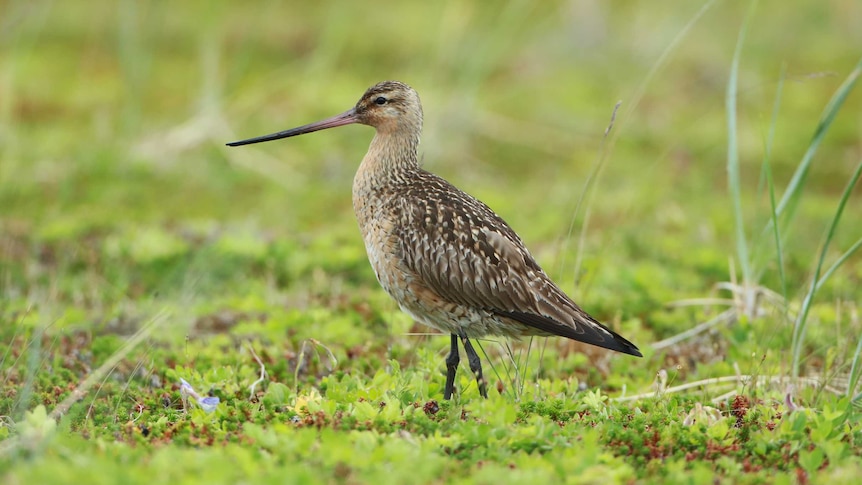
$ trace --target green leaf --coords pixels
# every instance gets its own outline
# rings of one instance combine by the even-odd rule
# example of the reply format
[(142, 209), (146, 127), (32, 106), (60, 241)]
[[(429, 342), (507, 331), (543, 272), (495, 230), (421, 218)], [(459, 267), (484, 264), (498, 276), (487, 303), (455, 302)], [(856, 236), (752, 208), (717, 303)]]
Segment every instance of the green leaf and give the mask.
[(288, 404), (288, 401), (292, 393), (289, 387), (279, 382), (270, 382), (262, 399), (263, 404), (267, 406), (282, 406)]
[(813, 450), (801, 450), (799, 453), (798, 460), (801, 467), (810, 475), (815, 473), (823, 463), (825, 455), (822, 449), (818, 448), (814, 448)]

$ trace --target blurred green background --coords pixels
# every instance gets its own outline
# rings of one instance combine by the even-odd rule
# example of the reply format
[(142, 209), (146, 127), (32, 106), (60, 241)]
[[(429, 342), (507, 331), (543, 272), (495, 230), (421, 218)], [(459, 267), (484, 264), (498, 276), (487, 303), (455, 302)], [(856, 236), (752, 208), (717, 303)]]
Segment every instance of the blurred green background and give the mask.
[[(736, 126), (741, 164), (741, 202), (751, 260), (739, 261), (727, 172), (729, 130), (725, 98), (737, 41), (752, 3), (739, 1), (337, 1), (90, 1), (0, 0), (0, 472), (8, 483), (296, 483), (551, 482), (764, 483), (856, 483), (859, 473), (858, 413), (842, 395), (859, 397), (860, 361), (862, 257), (852, 255), (816, 294), (803, 336), (793, 337), (795, 320), (842, 192), (862, 159), (862, 92), (852, 90), (816, 152), (796, 213), (780, 223), (783, 259), (776, 255), (764, 161), (768, 159), (779, 198), (810, 145), (824, 108), (862, 57), (862, 1), (764, 0), (757, 3), (740, 53)], [(260, 145), (228, 149), (224, 143), (301, 125), (347, 110), (370, 85), (389, 78), (416, 88), (425, 106), (424, 166), (489, 204), (517, 230), (540, 263), (585, 309), (642, 348), (646, 358), (636, 359), (559, 339), (479, 341), (492, 396), (483, 401), (463, 361), (455, 400), (440, 403), (448, 341), (413, 323), (377, 285), (352, 214), (351, 179), (373, 135), (369, 127), (353, 126)], [(856, 188), (827, 252), (824, 269), (861, 238), (862, 189)], [(212, 415), (181, 404), (180, 378), (223, 400)], [(673, 345), (652, 345), (720, 314), (726, 325)], [(684, 422), (707, 417), (701, 404), (721, 407), (719, 426)], [(755, 271), (748, 286), (720, 284), (739, 281), (745, 264)], [(811, 380), (786, 381), (797, 370)], [(613, 400), (643, 393), (639, 401)]]
[[(716, 282), (727, 280), (733, 249), (732, 213), (726, 187), (727, 134), (724, 97), (734, 48), (749, 4), (745, 2), (528, 1), (360, 2), (115, 1), (111, 2), (4, 1), (0, 7), (0, 284), (7, 307), (52, 306), (71, 323), (106, 322), (134, 312), (141, 299), (204, 302), (192, 317), (220, 308), (242, 307), (235, 299), (265, 291), (283, 304), (300, 306), (318, 294), (343, 291), (359, 302), (379, 294), (351, 213), (351, 179), (372, 135), (371, 128), (356, 126), (253, 147), (227, 148), (223, 143), (301, 125), (348, 109), (372, 83), (392, 78), (411, 84), (422, 96), (426, 118), (422, 147), (424, 165), (490, 205), (518, 231), (550, 274), (604, 320), (638, 319), (641, 345), (682, 328), (662, 325), (663, 304), (676, 299), (707, 294)], [(760, 231), (770, 212), (761, 171), (767, 132), (776, 131), (770, 158), (779, 196), (808, 145), (823, 107), (860, 57), (862, 2), (836, 1), (760, 2), (742, 51), (738, 97), (744, 204), (750, 237), (770, 246)], [(853, 92), (818, 153), (798, 216), (787, 232), (787, 264), (792, 289), (802, 289), (839, 194), (859, 159), (862, 95)], [(861, 267), (856, 257), (827, 295), (857, 302)], [(835, 255), (859, 237), (854, 223), (847, 221), (837, 235)], [(604, 160), (594, 193), (576, 211), (589, 174)], [(766, 286), (779, 286), (774, 255), (761, 259)], [(786, 74), (777, 121), (770, 121), (782, 68)], [(848, 220), (858, 218), (862, 204), (857, 196), (845, 213)], [(609, 137), (603, 136), (617, 101), (623, 101)], [(590, 215), (582, 248), (578, 239), (587, 207)]]

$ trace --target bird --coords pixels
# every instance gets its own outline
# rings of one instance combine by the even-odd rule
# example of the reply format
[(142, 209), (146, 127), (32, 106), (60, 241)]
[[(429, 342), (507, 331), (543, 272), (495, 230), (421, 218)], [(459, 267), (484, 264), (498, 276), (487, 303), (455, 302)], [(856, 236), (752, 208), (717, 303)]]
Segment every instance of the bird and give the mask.
[(446, 368), (444, 399), (449, 400), (454, 392), (456, 372), (460, 361), (458, 342), (462, 343), (481, 396), (487, 399), (487, 386), (480, 359), (470, 340), (488, 336), (519, 338), (529, 336), (559, 336), (638, 357), (643, 355), (636, 346), (588, 314), (554, 283), (538, 264), (514, 230), (487, 205), (421, 166), (418, 152), (423, 122), (423, 111), (419, 96), (413, 88), (399, 81), (385, 81), (368, 88), (353, 108), (327, 119), (283, 131), (229, 143), (232, 147), (276, 140), (355, 123), (374, 127), (375, 134), (353, 180), (352, 191), (353, 207), (370, 263), (381, 286), (413, 320), (450, 335), (450, 351), (445, 360)]

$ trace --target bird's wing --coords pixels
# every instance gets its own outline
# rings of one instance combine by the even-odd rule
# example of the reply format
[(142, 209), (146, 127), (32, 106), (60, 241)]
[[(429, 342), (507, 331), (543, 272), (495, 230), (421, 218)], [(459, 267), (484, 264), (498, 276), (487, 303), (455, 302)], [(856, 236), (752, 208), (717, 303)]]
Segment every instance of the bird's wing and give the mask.
[(636, 346), (598, 322), (580, 308), (552, 282), (535, 261), (514, 231), (486, 205), (455, 188), (440, 178), (426, 179), (420, 194), (409, 194), (402, 204), (402, 214), (407, 216), (399, 235), (402, 261), (427, 287), (449, 302), (484, 310), (518, 322), (541, 333), (557, 335), (637, 356), (641, 355)]

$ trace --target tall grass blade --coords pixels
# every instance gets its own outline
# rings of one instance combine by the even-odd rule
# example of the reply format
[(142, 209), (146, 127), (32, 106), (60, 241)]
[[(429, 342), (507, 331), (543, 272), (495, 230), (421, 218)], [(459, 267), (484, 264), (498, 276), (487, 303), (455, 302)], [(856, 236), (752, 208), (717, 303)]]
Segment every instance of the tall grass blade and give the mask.
[(807, 325), (807, 317), (816, 293), (825, 280), (820, 277), (825, 258), (831, 242), (836, 231), (843, 211), (856, 183), (862, 175), (862, 162), (860, 162), (847, 184), (840, 200), (834, 216), (828, 229), (824, 243), (821, 250), (809, 290), (804, 299), (795, 323), (792, 343), (793, 353), (792, 371), (794, 378), (798, 377), (800, 365), (802, 348)]
[(776, 212), (780, 216), (786, 212), (785, 220), (791, 219), (803, 187), (811, 164), (819, 146), (832, 124), (837, 114), (862, 72), (862, 58), (837, 90), (825, 108), (808, 148), (792, 177), (780, 201)]
[(846, 395), (849, 397), (852, 396), (858, 386), (860, 378), (862, 374), (862, 363), (860, 363), (860, 357), (862, 357), (862, 336), (859, 336), (856, 348), (854, 353), (852, 362)]
[(820, 288), (837, 269), (853, 254), (862, 246), (862, 238), (860, 238), (843, 254), (834, 262), (818, 281), (815, 290), (819, 290)]
[(775, 201), (775, 183), (772, 178), (772, 167), (770, 164), (770, 158), (772, 154), (772, 143), (775, 138), (775, 125), (777, 124), (779, 107), (781, 106), (781, 92), (784, 87), (784, 81), (787, 71), (787, 64), (782, 64), (781, 69), (781, 73), (778, 77), (778, 87), (775, 92), (775, 103), (772, 109), (772, 119), (769, 124), (769, 133), (766, 138), (766, 153), (763, 159), (763, 171), (766, 178), (766, 186), (769, 191), (769, 207), (771, 211), (770, 217), (772, 221), (772, 234), (775, 240), (775, 253), (778, 258), (778, 277), (781, 282), (781, 296), (787, 301), (787, 277), (784, 273), (784, 251), (781, 246), (781, 235), (778, 230), (778, 213)]
[[(610, 131), (622, 102), (620, 100), (615, 107), (610, 124), (604, 135), (599, 156), (590, 173), (573, 211), (565, 241), (559, 266), (561, 275), (565, 266), (565, 258), (578, 215), (583, 203), (587, 199), (584, 219), (581, 224), (581, 235), (586, 234), (589, 224), (589, 208), (592, 204), (593, 194), (593, 186), (597, 184), (608, 154), (612, 151), (616, 134)], [(694, 14), (662, 52), (638, 86), (620, 121), (620, 127), (617, 132), (621, 131), (644, 96), (646, 89), (661, 68), (666, 65), (671, 55), (683, 41), (691, 30), (718, 0), (709, 0)], [(576, 283), (577, 276), (580, 272), (582, 251), (580, 240), (574, 272)]]
[(728, 152), (727, 157), (728, 184), (733, 208), (736, 242), (737, 258), (742, 268), (744, 286), (753, 282), (753, 272), (749, 256), (742, 213), (741, 188), (737, 134), (737, 114), (736, 110), (737, 94), (738, 70), (744, 40), (754, 14), (757, 2), (752, 2), (741, 30), (740, 30), (731, 66), (726, 95), (726, 103), (728, 134), (727, 147)]

